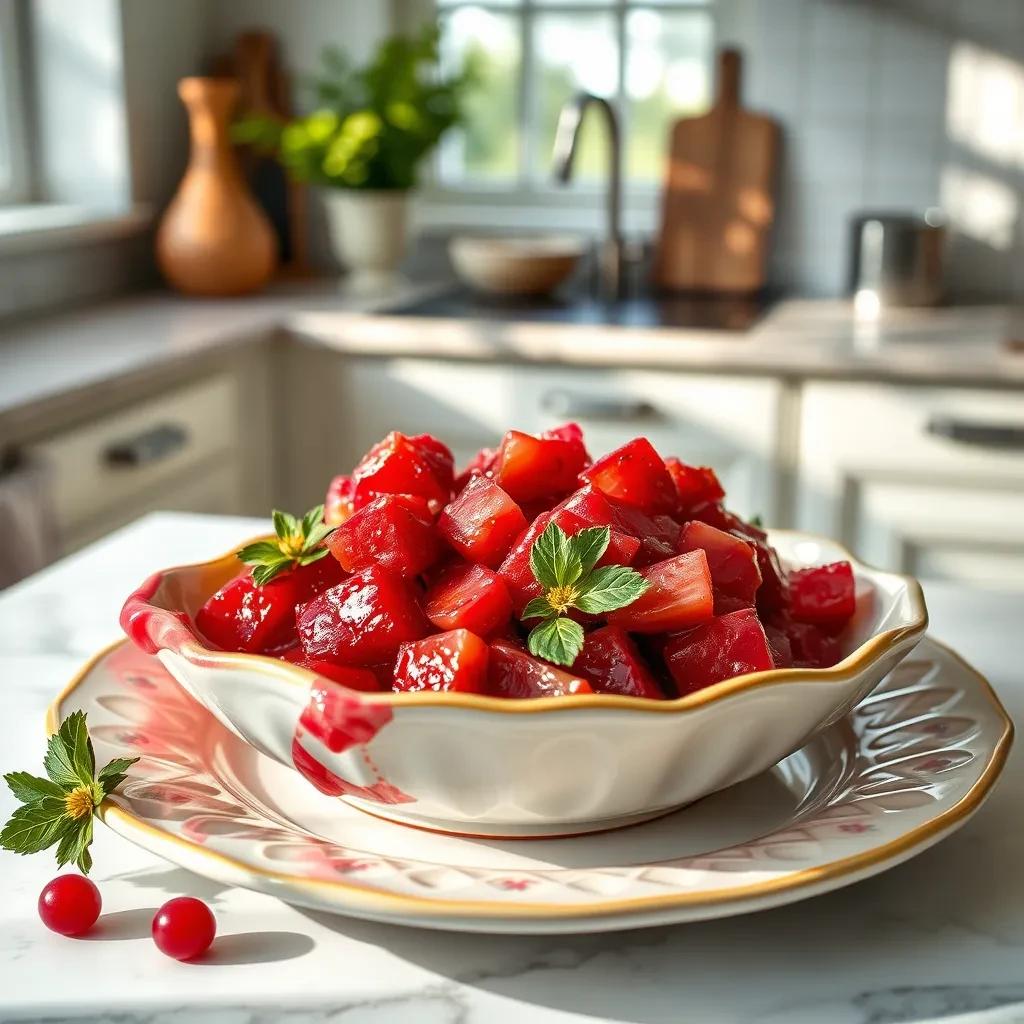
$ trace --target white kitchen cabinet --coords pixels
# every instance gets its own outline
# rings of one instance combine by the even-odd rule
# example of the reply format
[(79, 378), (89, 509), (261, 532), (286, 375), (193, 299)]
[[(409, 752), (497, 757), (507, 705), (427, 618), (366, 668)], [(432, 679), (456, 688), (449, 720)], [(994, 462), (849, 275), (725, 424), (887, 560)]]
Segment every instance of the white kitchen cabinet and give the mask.
[(344, 450), (338, 465), (350, 466), (367, 447), (390, 430), (435, 433), (450, 444), (460, 462), (483, 446), (496, 444), (503, 432), (511, 427), (534, 433), (570, 419), (582, 424), (592, 453), (603, 453), (638, 435), (647, 435), (663, 454), (676, 454), (691, 463), (714, 465), (730, 495), (730, 505), (743, 514), (761, 514), (770, 522), (780, 521), (780, 441), (784, 392), (782, 383), (765, 379), (638, 371), (463, 363), (425, 359), (353, 360), (343, 368), (338, 406), (344, 419)]
[(922, 577), (1017, 589), (1024, 581), (1024, 393), (864, 384), (810, 383), (803, 388), (799, 452), (798, 523), (802, 528), (838, 537), (866, 561)]

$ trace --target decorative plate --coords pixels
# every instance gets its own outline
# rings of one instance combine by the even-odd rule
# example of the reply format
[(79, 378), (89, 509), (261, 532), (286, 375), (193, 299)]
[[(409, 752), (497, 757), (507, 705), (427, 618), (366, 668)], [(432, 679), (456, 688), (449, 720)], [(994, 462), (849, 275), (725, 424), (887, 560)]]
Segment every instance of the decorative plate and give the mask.
[(904, 861), (959, 828), (979, 807), (1002, 769), (1012, 738), (1012, 724), (986, 681), (951, 651), (927, 638), (850, 715), (762, 774), (658, 820), (615, 831), (566, 839), (494, 840), (446, 836), (388, 822), (318, 792), (299, 775), (241, 741), (179, 687), (158, 661), (122, 641), (91, 661), (49, 710), (49, 727), (76, 708), (87, 711), (98, 759), (142, 754), (131, 778), (101, 809), (105, 822), (118, 833), (177, 864), (227, 884), (246, 886), (303, 906), (381, 921), (453, 930), (534, 933), (610, 930), (726, 916), (788, 903), (852, 883)]

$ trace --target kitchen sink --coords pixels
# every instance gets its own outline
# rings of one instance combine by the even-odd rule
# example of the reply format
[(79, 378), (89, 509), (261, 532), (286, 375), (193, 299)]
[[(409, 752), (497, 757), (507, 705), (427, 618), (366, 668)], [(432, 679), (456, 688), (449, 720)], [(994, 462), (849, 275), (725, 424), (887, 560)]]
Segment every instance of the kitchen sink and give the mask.
[(514, 299), (482, 295), (462, 286), (455, 287), (389, 310), (389, 315), (441, 318), (468, 318), (507, 321), (704, 329), (738, 332), (746, 331), (763, 316), (780, 296), (767, 292), (746, 296), (729, 296), (679, 293), (642, 295), (606, 300), (587, 294), (568, 293), (561, 297)]

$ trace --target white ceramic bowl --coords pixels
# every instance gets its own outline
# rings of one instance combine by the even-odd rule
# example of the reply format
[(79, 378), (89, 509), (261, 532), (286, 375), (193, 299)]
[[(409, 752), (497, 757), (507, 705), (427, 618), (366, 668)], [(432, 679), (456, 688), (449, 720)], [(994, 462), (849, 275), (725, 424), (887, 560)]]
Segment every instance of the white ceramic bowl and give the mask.
[[(403, 694), (342, 692), (340, 729), (357, 743), (338, 753), (296, 727), (318, 679), (308, 671), (274, 658), (214, 651), (204, 646), (189, 623), (205, 599), (239, 570), (233, 553), (215, 561), (156, 573), (125, 603), (121, 624), (137, 644), (158, 657), (183, 687), (240, 737), (279, 762), (293, 766), (293, 747), (337, 780), (346, 800), (366, 811), (413, 825), (482, 836), (570, 835), (649, 819), (759, 773), (801, 747), (810, 737), (848, 713), (914, 647), (928, 625), (921, 587), (912, 579), (871, 569), (852, 560), (857, 581), (857, 611), (846, 635), (847, 657), (830, 669), (781, 669), (735, 677), (671, 702), (605, 695), (517, 700), (448, 693)], [(773, 530), (771, 540), (788, 566), (817, 565), (851, 556), (835, 543), (798, 533)]]
[(507, 296), (534, 296), (549, 294), (570, 276), (585, 252), (585, 245), (577, 238), (553, 235), (488, 237), (468, 236), (455, 236), (449, 243), (449, 253), (454, 269), (460, 278), (475, 289), (486, 293)]

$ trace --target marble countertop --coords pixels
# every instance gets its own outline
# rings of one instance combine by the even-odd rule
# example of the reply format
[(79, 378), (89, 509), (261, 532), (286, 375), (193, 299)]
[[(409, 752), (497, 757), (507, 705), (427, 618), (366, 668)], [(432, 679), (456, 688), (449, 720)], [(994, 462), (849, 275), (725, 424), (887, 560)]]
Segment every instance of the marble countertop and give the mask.
[(848, 302), (837, 300), (791, 300), (781, 302), (749, 331), (736, 333), (703, 329), (650, 328), (387, 316), (386, 311), (442, 287), (434, 283), (404, 284), (388, 296), (355, 297), (330, 281), (280, 287), (262, 296), (231, 300), (196, 300), (157, 292), (0, 328), (0, 427), (4, 416), (120, 378), (245, 344), (278, 329), (294, 340), (344, 353), (375, 356), (408, 355), (483, 361), (532, 361), (574, 365), (667, 368), (692, 371), (1020, 387), (1024, 382), (1024, 353), (1007, 345), (1007, 340), (1024, 336), (1017, 313), (1007, 307), (987, 306), (887, 311), (879, 320), (857, 321)]
[[(533, 938), (433, 933), (305, 912), (245, 890), (227, 889), (168, 865), (101, 827), (96, 837), (94, 877), (103, 891), (105, 920), (90, 939), (66, 940), (45, 931), (35, 915), (37, 892), (56, 871), (47, 854), (25, 859), (1, 853), (3, 885), (0, 907), (0, 1020), (231, 1024), (327, 1024), (563, 1024), (604, 1021), (649, 1024), (695, 1020), (707, 1024), (898, 1024), (940, 1021), (961, 1024), (1024, 1022), (1024, 833), (1019, 824), (1024, 791), (1024, 753), (1018, 745), (992, 798), (961, 832), (902, 866), (838, 892), (772, 911), (720, 921), (611, 934)], [(156, 513), (0, 594), (0, 679), (5, 690), (0, 727), (2, 769), (27, 768), (42, 760), (44, 708), (86, 657), (118, 635), (117, 615), (123, 596), (155, 568), (216, 555), (261, 528), (251, 520)], [(1024, 717), (1024, 595), (1006, 596), (935, 586), (927, 589), (935, 635), (954, 645), (991, 680), (1015, 720)], [(221, 932), (214, 955), (201, 964), (178, 964), (159, 955), (147, 935), (153, 908), (177, 893), (208, 899), (219, 917)], [(0, 814), (8, 815), (13, 802), (0, 794)]]

